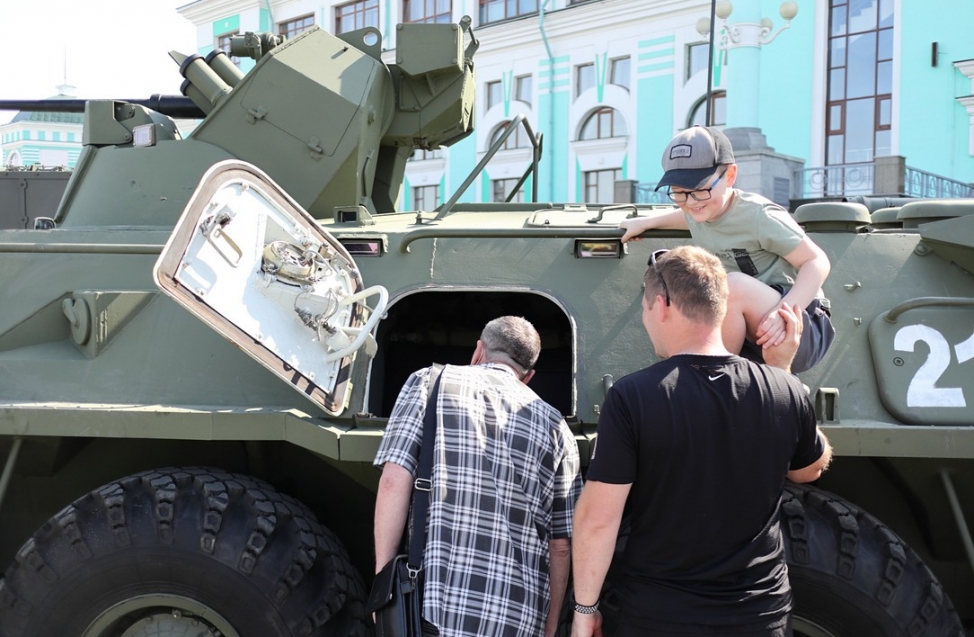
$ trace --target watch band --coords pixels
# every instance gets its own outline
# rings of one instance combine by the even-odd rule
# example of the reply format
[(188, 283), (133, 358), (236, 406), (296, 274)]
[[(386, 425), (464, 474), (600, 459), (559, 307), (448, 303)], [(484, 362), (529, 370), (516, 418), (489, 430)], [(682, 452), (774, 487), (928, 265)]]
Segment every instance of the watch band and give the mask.
[(593, 605), (586, 605), (580, 604), (576, 602), (574, 605), (574, 612), (587, 615), (594, 614), (598, 610), (599, 604), (599, 600)]

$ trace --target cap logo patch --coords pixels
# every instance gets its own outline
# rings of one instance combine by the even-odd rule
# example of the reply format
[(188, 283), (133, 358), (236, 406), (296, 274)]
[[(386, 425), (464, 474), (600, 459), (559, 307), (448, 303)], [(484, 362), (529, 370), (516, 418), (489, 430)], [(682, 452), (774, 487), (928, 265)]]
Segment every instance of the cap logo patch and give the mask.
[(669, 159), (686, 158), (691, 157), (692, 153), (692, 147), (687, 144), (673, 146), (670, 152)]

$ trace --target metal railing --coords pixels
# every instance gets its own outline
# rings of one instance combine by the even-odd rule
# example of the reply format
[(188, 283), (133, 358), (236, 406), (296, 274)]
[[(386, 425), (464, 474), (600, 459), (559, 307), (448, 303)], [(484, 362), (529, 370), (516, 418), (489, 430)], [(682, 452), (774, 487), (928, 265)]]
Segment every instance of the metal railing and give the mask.
[(858, 164), (844, 164), (804, 169), (796, 171), (795, 176), (801, 192), (800, 198), (812, 198), (851, 195), (869, 195), (874, 194), (875, 175), (875, 166), (872, 162)]
[(665, 190), (655, 191), (657, 183), (648, 183), (646, 184), (637, 184), (634, 189), (634, 193), (633, 202), (639, 204), (666, 204), (673, 205), (667, 196)]
[(974, 198), (974, 185), (964, 183), (907, 166), (905, 170), (905, 194), (910, 196), (936, 198)]
[(799, 199), (812, 199), (822, 197), (865, 195), (897, 195), (928, 198), (974, 198), (974, 185), (965, 183), (901, 164), (899, 176), (892, 181), (888, 173), (882, 184), (877, 184), (877, 171), (875, 162), (862, 163), (833, 165), (803, 169), (795, 172), (795, 178), (800, 190)]

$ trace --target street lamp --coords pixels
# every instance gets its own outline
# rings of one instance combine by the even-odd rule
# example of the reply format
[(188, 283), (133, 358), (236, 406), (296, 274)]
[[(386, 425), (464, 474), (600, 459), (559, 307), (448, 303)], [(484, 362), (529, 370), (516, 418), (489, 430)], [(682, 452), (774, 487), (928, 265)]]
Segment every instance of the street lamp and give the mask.
[(798, 4), (792, 0), (787, 0), (780, 5), (779, 14), (785, 22), (777, 31), (773, 31), (774, 25), (770, 18), (762, 17), (759, 22), (742, 22), (730, 24), (728, 20), (733, 11), (733, 4), (728, 0), (711, 0), (711, 15), (709, 19), (702, 17), (696, 22), (695, 27), (700, 34), (709, 38), (709, 65), (706, 98), (707, 102), (706, 121), (708, 126), (712, 125), (711, 107), (713, 64), (715, 41), (713, 25), (716, 19), (720, 19), (723, 30), (720, 36), (719, 47), (723, 50), (745, 47), (760, 48), (771, 43), (777, 36), (790, 27), (791, 23), (798, 13)]
[(703, 36), (710, 35), (713, 42), (711, 25), (715, 17), (721, 20), (724, 31), (721, 35), (720, 46), (724, 50), (747, 46), (759, 48), (764, 45), (770, 44), (778, 35), (790, 27), (791, 22), (798, 14), (798, 4), (792, 0), (788, 0), (782, 3), (779, 8), (779, 14), (785, 22), (778, 30), (772, 33), (773, 22), (770, 18), (764, 17), (758, 22), (744, 22), (729, 24), (727, 21), (733, 11), (733, 5), (729, 0), (711, 1), (711, 18), (701, 17), (695, 24), (696, 30)]

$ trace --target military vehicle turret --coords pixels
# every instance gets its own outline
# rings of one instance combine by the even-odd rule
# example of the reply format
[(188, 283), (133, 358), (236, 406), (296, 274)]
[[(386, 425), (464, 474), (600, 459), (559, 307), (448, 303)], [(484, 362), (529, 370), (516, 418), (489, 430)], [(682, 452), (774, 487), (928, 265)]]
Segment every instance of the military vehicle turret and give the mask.
[[(621, 245), (620, 219), (649, 212), (650, 206), (537, 203), (464, 204), (453, 198), (435, 211), (395, 212), (406, 161), (413, 149), (445, 146), (472, 132), (475, 39), (466, 20), (458, 25), (399, 25), (395, 65), (381, 62), (381, 35), (373, 28), (336, 37), (316, 28), (287, 41), (251, 33), (240, 40), (258, 63), (242, 75), (216, 53), (208, 59), (172, 53), (186, 79), (182, 91), (204, 115), (195, 130), (182, 140), (170, 116), (143, 104), (105, 99), (85, 103), (84, 150), (57, 209), (32, 229), (0, 230), (0, 563), (10, 564), (0, 582), (0, 636), (197, 634), (229, 636), (366, 635), (372, 632), (362, 604), (372, 569), (371, 523), (378, 472), (370, 465), (397, 392), (409, 372), (432, 362), (465, 363), (485, 321), (506, 312), (525, 316), (538, 327), (544, 345), (532, 387), (566, 416), (587, 459), (604, 393), (613, 381), (654, 360), (640, 322), (639, 281), (651, 250), (690, 242), (687, 233), (650, 231), (638, 245)], [(839, 336), (824, 362), (801, 376), (814, 396), (819, 419), (837, 450), (833, 468), (814, 486), (787, 486), (781, 521), (796, 599), (795, 630), (803, 637), (963, 635), (974, 625), (974, 550), (970, 530), (974, 487), (974, 201), (912, 201), (879, 211), (868, 201), (806, 205), (794, 213), (834, 264), (826, 286)]]

